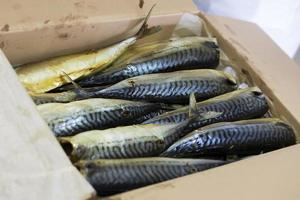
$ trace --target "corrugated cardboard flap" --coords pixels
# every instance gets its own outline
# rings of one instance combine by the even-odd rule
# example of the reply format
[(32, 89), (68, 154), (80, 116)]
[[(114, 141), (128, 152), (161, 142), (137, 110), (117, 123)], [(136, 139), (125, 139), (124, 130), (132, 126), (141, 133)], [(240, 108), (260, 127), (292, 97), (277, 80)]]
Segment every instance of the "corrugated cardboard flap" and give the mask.
[(81, 200), (90, 198), (94, 193), (93, 189), (72, 165), (65, 154), (47, 125), (39, 115), (34, 104), (18, 80), (14, 71), (2, 52), (0, 50), (0, 80), (1, 94), (0, 103), (1, 107), (0, 112), (0, 122), (1, 144), (0, 159), (0, 179), (1, 185), (0, 189), (1, 199), (29, 199), (59, 199), (79, 199)]
[[(146, 14), (153, 5), (157, 4), (151, 15), (166, 15), (185, 12), (196, 12), (197, 10), (192, 1), (174, 0), (149, 0), (145, 1), (143, 8), (139, 8), (139, 0), (91, 0), (87, 1), (83, 0), (42, 0), (38, 1), (28, 0), (21, 1), (15, 0), (10, 1), (4, 1), (1, 3), (0, 22), (0, 47), (13, 65), (22, 64), (26, 62), (41, 60), (46, 58), (63, 54), (73, 53), (84, 49), (99, 48), (116, 42), (124, 38), (124, 34), (134, 27)], [(30, 47), (30, 52), (27, 47)]]

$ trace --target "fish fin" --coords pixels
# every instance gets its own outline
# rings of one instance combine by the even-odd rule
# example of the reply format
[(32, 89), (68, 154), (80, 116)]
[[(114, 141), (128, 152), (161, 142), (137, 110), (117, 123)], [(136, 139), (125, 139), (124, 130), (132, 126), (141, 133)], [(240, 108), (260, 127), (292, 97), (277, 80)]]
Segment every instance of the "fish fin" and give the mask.
[(235, 69), (231, 66), (227, 66), (223, 68), (225, 69), (221, 70), (226, 73), (231, 75), (232, 77), (237, 78), (237, 73)]
[(162, 30), (161, 26), (154, 26), (152, 27), (151, 27), (144, 31), (143, 36), (143, 37), (151, 35), (156, 33)]
[(223, 72), (227, 79), (228, 83), (232, 85), (236, 85), (237, 87), (237, 83), (238, 84), (236, 79), (230, 74), (226, 72)]
[(81, 86), (80, 86), (74, 81), (73, 80), (66, 72), (62, 71), (61, 71), (63, 75), (67, 80), (68, 78), (68, 80), (74, 87), (74, 88), (78, 89), (82, 89)]
[(200, 119), (205, 120), (219, 117), (220, 116), (224, 113), (223, 112), (209, 111), (207, 112), (199, 113), (200, 116), (199, 117)]
[(81, 95), (83, 97), (90, 97), (90, 93), (84, 88), (83, 88), (77, 83), (73, 80), (72, 79), (68, 74), (63, 71), (62, 71), (64, 78), (65, 76), (74, 87), (76, 93)]
[(142, 25), (138, 32), (136, 33), (136, 37), (139, 38), (144, 37), (146, 35), (153, 34), (154, 32), (158, 32), (159, 26), (155, 26), (155, 27), (148, 28), (148, 24), (147, 24), (150, 17), (151, 13), (153, 9), (156, 5), (157, 4), (154, 4), (149, 11), (147, 15), (144, 20)]
[(189, 113), (188, 115), (190, 119), (195, 117), (199, 115), (198, 110), (197, 112), (196, 101), (195, 93), (191, 93), (189, 99)]
[(165, 110), (174, 110), (179, 109), (185, 106), (182, 105), (176, 104), (169, 104), (159, 103), (160, 107)]
[(224, 113), (222, 112), (211, 111), (205, 112), (199, 112), (197, 109), (197, 107), (196, 102), (197, 104), (196, 98), (194, 93), (192, 93), (190, 94), (189, 103), (189, 111), (188, 116), (190, 120), (206, 120), (218, 117)]

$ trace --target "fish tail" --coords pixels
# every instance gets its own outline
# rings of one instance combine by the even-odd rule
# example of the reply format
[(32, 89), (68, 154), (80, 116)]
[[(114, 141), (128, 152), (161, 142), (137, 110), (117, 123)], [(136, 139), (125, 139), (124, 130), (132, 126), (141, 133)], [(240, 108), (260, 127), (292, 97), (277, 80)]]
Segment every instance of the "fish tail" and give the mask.
[(224, 74), (227, 79), (228, 83), (234, 86), (238, 87), (238, 85), (237, 81), (232, 74), (228, 73), (229, 72), (224, 72)]
[(71, 78), (68, 74), (63, 71), (62, 72), (64, 77), (66, 77), (71, 84), (72, 84), (74, 88), (74, 92), (75, 92), (77, 96), (77, 100), (81, 99), (85, 99), (94, 96), (91, 93), (84, 88), (83, 88)]
[(153, 9), (156, 5), (157, 4), (154, 4), (149, 11), (147, 15), (144, 20), (142, 25), (138, 32), (137, 31), (136, 36), (138, 39), (148, 35), (150, 35), (159, 31), (160, 31), (161, 27), (160, 26), (156, 26), (148, 28), (148, 21), (150, 17), (151, 13)]

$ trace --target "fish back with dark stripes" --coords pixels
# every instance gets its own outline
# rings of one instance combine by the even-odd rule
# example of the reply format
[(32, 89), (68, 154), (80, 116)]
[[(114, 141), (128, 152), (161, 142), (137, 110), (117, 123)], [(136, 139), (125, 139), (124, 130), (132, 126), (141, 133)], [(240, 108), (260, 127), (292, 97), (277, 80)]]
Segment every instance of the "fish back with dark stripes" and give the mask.
[(139, 158), (141, 159), (111, 160), (103, 160), (87, 161), (87, 163), (83, 164), (79, 168), (84, 175), (97, 191), (99, 195), (107, 195), (125, 191), (168, 180), (204, 170), (222, 165), (227, 163), (223, 161), (213, 160), (189, 159), (181, 159), (159, 158)]
[[(197, 120), (190, 124), (186, 131), (190, 131), (197, 128), (214, 123), (225, 121), (234, 121), (238, 120), (249, 119), (263, 116), (268, 110), (268, 105), (267, 101), (262, 93), (255, 88), (246, 88), (248, 89), (239, 90), (207, 100), (207, 101), (197, 103), (197, 110), (204, 113), (212, 111), (218, 112), (223, 114), (216, 117), (205, 120)], [(183, 121), (188, 118), (188, 107), (184, 107), (177, 110), (171, 111), (160, 115), (144, 122), (146, 124), (157, 124), (178, 123)]]
[(219, 123), (207, 126), (196, 130), (192, 132), (185, 137), (178, 141), (166, 150), (162, 155), (170, 157), (184, 157), (204, 155), (208, 156), (217, 155), (246, 155), (257, 154), (281, 148), (295, 144), (295, 135), (293, 129), (288, 125), (282, 121), (274, 118), (265, 118), (261, 119), (256, 119), (239, 121), (235, 122)]

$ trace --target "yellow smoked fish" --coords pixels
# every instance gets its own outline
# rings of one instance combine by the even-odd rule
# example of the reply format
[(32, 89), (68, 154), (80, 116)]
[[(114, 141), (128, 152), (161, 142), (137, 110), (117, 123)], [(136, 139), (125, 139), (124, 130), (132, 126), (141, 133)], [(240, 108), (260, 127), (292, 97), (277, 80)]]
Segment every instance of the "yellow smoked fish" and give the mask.
[(69, 78), (66, 78), (66, 75), (70, 77), (73, 81), (87, 76), (93, 73), (101, 71), (107, 67), (127, 50), (130, 46), (134, 44), (139, 37), (144, 33), (147, 32), (147, 21), (150, 15), (150, 13), (153, 7), (152, 7), (145, 19), (143, 24), (140, 30), (137, 34), (121, 42), (103, 49), (81, 53), (57, 57), (49, 59), (45, 61), (23, 65), (16, 70), (20, 80), (28, 91), (34, 93), (43, 93), (51, 90), (61, 86), (70, 82)]

